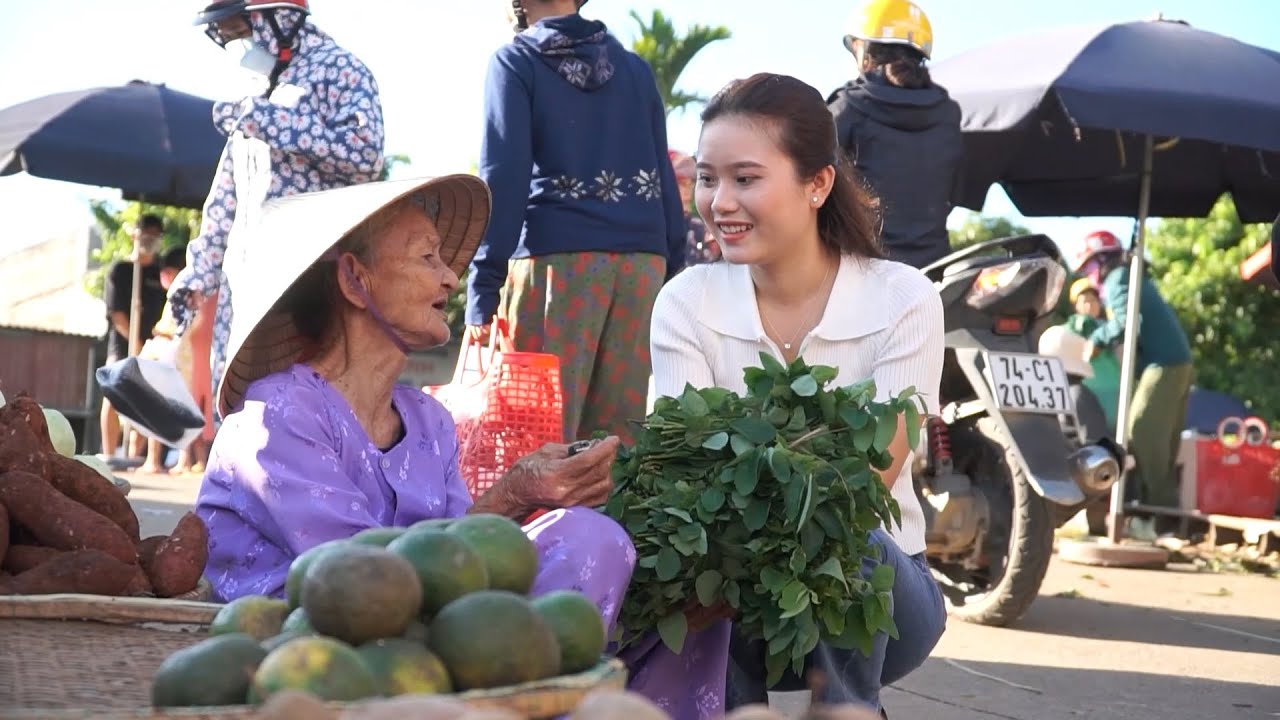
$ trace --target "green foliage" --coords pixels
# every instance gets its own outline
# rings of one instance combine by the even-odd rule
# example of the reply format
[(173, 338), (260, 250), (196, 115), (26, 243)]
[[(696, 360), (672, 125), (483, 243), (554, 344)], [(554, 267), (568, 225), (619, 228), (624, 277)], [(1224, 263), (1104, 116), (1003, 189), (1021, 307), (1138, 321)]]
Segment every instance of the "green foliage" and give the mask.
[(389, 154), (384, 157), (384, 163), (382, 171), (378, 179), (384, 181), (390, 179), (393, 172), (399, 166), (412, 167), (412, 161), (409, 155), (405, 154)]
[(879, 565), (868, 579), (862, 576), (863, 559), (876, 557), (867, 541), (870, 531), (900, 519), (899, 508), (879, 475), (893, 462), (888, 449), (903, 415), (911, 447), (918, 439), (921, 412), (913, 387), (888, 402), (875, 402), (876, 386), (869, 380), (834, 390), (826, 388), (837, 377), (835, 368), (806, 365), (800, 358), (786, 366), (762, 352), (762, 367), (746, 369), (746, 397), (718, 388), (686, 389), (679, 398), (660, 398), (636, 435), (635, 447), (622, 449), (612, 471), (615, 487), (605, 512), (625, 527), (637, 550), (637, 565), (618, 620), (630, 640), (655, 627), (670, 649), (679, 653), (688, 630), (684, 611), (696, 603), (708, 608), (723, 604), (735, 610), (737, 627), (748, 637), (767, 640), (768, 683), (774, 685), (788, 666), (801, 673), (804, 660), (820, 640), (867, 653), (876, 632), (897, 633), (889, 610), (892, 568)]
[(693, 24), (682, 34), (678, 33), (669, 17), (655, 8), (648, 23), (634, 10), (629, 13), (639, 28), (639, 35), (633, 43), (632, 49), (649, 63), (654, 73), (658, 88), (668, 115), (675, 110), (682, 110), (693, 104), (705, 102), (705, 97), (675, 89), (675, 85), (685, 68), (700, 51), (712, 43), (730, 38), (731, 33), (728, 27)]
[(1276, 342), (1280, 335), (1280, 295), (1273, 290), (1243, 281), (1239, 273), (1240, 264), (1269, 241), (1270, 225), (1241, 225), (1230, 197), (1222, 197), (1205, 219), (1168, 219), (1159, 221), (1148, 233), (1145, 244), (1150, 263), (1149, 271), (1167, 302), (1177, 311), (1192, 346), (1197, 386), (1234, 394), (1268, 420), (1280, 419), (1280, 388), (1275, 381)]
[(120, 208), (107, 201), (90, 201), (90, 209), (102, 235), (102, 247), (92, 253), (92, 259), (98, 265), (86, 272), (83, 282), (85, 290), (96, 297), (102, 296), (104, 279), (113, 262), (130, 258), (132, 250), (131, 232), (141, 217), (146, 214), (156, 214), (164, 220), (165, 229), (161, 252), (185, 244), (199, 232), (200, 211), (192, 209), (148, 204), (133, 201)]
[(948, 231), (952, 250), (957, 251), (984, 242), (996, 239), (1028, 234), (1030, 230), (1002, 216), (988, 216), (977, 213), (970, 212), (960, 228)]

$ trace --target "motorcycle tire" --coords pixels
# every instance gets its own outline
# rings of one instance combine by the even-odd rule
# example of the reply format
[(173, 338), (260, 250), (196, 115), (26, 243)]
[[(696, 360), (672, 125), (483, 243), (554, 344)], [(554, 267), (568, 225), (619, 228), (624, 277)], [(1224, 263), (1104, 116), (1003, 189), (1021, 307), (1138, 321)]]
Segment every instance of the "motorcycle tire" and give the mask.
[(962, 464), (986, 495), (994, 514), (1009, 509), (1008, 541), (1004, 570), (999, 579), (985, 594), (961, 605), (947, 601), (949, 614), (957, 619), (982, 625), (1002, 627), (1016, 622), (1028, 609), (1037, 597), (1053, 553), (1054, 533), (1053, 517), (1047, 502), (1030, 486), (1020, 465), (1011, 456), (1012, 451), (1004, 434), (991, 418), (982, 418), (966, 429), (953, 428), (952, 445)]

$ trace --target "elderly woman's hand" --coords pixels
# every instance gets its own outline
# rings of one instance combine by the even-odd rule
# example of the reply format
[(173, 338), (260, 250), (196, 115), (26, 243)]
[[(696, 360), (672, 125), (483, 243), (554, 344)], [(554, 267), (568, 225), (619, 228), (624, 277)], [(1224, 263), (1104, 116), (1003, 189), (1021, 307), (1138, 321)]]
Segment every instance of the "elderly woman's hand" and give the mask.
[(493, 512), (520, 520), (535, 509), (582, 506), (591, 507), (605, 503), (613, 487), (609, 471), (621, 441), (615, 436), (611, 436), (570, 457), (568, 445), (552, 443), (521, 459), (474, 505), (471, 512)]

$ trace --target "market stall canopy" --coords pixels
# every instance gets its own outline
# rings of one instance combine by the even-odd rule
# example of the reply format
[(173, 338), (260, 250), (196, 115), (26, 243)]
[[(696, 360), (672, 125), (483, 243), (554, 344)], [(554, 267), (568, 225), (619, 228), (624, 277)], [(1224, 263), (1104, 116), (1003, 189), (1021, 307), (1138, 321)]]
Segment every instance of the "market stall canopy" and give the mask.
[(215, 128), (212, 118), (213, 101), (154, 84), (135, 81), (122, 86), (93, 88), (44, 96), (0, 110), (0, 176), (26, 171), (33, 176), (91, 185), (119, 188), (128, 199), (185, 207), (201, 208), (211, 185), (226, 138)]
[(981, 209), (990, 185), (1000, 183), (1019, 210), (1026, 216), (1133, 216), (1137, 215), (1146, 137), (1155, 138), (1149, 215), (1155, 217), (1204, 217), (1223, 192), (1231, 192), (1242, 222), (1270, 222), (1280, 211), (1280, 53), (1172, 21), (1141, 21), (1110, 25), (1069, 27), (1010, 38), (940, 61), (931, 68), (934, 80), (947, 89), (962, 108), (966, 158), (955, 201), (966, 208)]

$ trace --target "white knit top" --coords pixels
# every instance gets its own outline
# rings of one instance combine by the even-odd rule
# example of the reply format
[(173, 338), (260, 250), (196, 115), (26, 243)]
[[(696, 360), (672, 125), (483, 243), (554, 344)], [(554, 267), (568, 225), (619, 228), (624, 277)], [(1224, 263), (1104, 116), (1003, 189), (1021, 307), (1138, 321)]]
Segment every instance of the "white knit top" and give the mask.
[[(944, 350), (943, 306), (934, 285), (917, 270), (901, 263), (843, 257), (829, 299), (819, 324), (801, 341), (799, 352), (807, 364), (837, 367), (836, 387), (873, 377), (879, 399), (886, 399), (913, 385), (922, 395), (930, 412), (936, 413)], [(745, 394), (744, 368), (759, 365), (759, 352), (767, 351), (786, 364), (780, 351), (763, 329), (748, 266), (721, 262), (688, 268), (662, 288), (653, 310), (651, 344), (655, 391), (658, 396), (679, 396), (687, 382), (698, 388), (717, 386)], [(910, 457), (890, 490), (900, 506), (902, 526), (888, 529), (904, 553), (915, 555), (925, 550), (925, 522), (912, 483)]]

